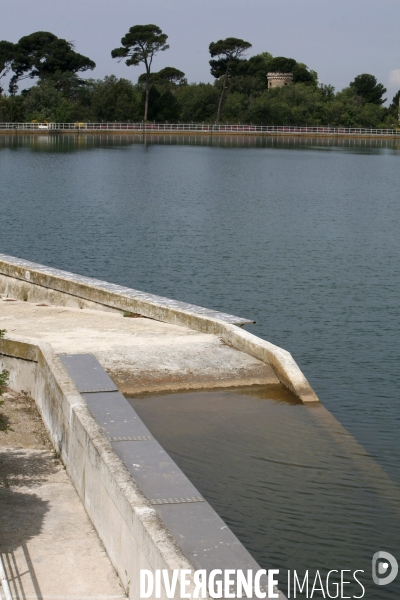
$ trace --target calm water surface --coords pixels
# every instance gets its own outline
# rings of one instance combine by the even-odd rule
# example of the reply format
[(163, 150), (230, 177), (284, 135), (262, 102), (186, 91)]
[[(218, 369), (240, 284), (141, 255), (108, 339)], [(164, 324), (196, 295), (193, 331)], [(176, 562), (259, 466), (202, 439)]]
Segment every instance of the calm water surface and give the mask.
[[(400, 196), (400, 145), (395, 141), (351, 141), (214, 138), (155, 138), (144, 144), (140, 137), (0, 137), (0, 252), (213, 308), (255, 318), (258, 323), (249, 330), (291, 352), (325, 406), (368, 453), (372, 463), (400, 486), (399, 392)], [(293, 507), (288, 500), (279, 518), (287, 547), (276, 559), (289, 565), (291, 553), (302, 553), (289, 526)], [(360, 493), (360, 511), (352, 515), (372, 527), (375, 499), (366, 492)], [(328, 481), (341, 471), (328, 465), (319, 492), (322, 504), (333, 494)], [(301, 414), (310, 414), (302, 408), (285, 405), (285, 410), (302, 431)], [(386, 549), (392, 544), (389, 523), (393, 516), (395, 532), (398, 523), (387, 506), (385, 524), (378, 527), (387, 533)], [(310, 453), (329, 455), (320, 435), (310, 441)], [(271, 462), (255, 459), (252, 463), (260, 481)], [(246, 544), (256, 553), (260, 538), (254, 530)], [(327, 533), (318, 550), (328, 558), (331, 541)], [(313, 514), (304, 513), (304, 531), (308, 531)], [(265, 527), (269, 527), (268, 514), (260, 512)], [(286, 453), (293, 438), (285, 436)], [(347, 476), (337, 486), (350, 486)], [(335, 527), (331, 534), (343, 540)], [(353, 536), (360, 536), (361, 529), (354, 528)], [(226, 519), (236, 520), (236, 512)], [(300, 471), (294, 479), (301, 481)]]
[[(246, 390), (180, 393), (129, 399), (132, 405), (155, 436), (258, 561), (263, 568), (279, 568), (281, 588), (286, 594), (287, 570), (296, 571), (302, 579), (308, 569), (311, 582), (318, 569), (325, 579), (329, 569), (364, 570), (358, 575), (366, 590), (365, 598), (375, 600), (376, 588), (371, 580), (371, 558), (378, 547), (397, 554), (400, 534), (400, 491), (383, 470), (326, 409), (323, 405), (310, 407), (272, 399), (268, 389), (250, 388)], [(396, 582), (379, 593), (379, 600), (399, 597), (400, 585)], [(361, 589), (355, 582), (345, 588), (344, 597), (361, 596)], [(322, 598), (322, 594), (311, 595), (312, 582), (308, 593), (289, 596), (301, 598)], [(334, 588), (329, 592), (335, 598)]]

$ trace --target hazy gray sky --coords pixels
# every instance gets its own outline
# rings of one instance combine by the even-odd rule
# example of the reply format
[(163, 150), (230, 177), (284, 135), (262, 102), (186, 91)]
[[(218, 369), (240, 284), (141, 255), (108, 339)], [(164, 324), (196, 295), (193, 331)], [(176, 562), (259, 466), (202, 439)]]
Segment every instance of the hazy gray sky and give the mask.
[(48, 31), (75, 43), (77, 51), (88, 56), (96, 62), (97, 67), (89, 76), (100, 77), (110, 73), (136, 81), (142, 67), (130, 67), (111, 59), (110, 50), (120, 45), (120, 39), (133, 24), (156, 23), (169, 37), (170, 49), (155, 58), (154, 71), (169, 65), (184, 70), (189, 81), (212, 81), (208, 64), (208, 46), (210, 42), (230, 36), (243, 38), (254, 45), (249, 55), (267, 51), (276, 56), (294, 57), (318, 72), (320, 82), (333, 84), (338, 89), (345, 87), (357, 75), (365, 72), (374, 74), (388, 89), (389, 100), (400, 87), (400, 0), (201, 0), (99, 0), (95, 1), (79, 0), (3, 0), (0, 38), (15, 42), (21, 37), (38, 30)]

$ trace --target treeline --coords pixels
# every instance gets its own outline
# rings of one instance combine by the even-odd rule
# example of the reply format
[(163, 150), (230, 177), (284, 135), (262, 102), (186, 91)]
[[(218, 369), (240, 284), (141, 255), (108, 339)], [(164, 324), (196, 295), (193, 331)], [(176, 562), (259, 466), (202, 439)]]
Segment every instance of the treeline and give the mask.
[[(121, 46), (111, 51), (113, 58), (125, 61), (128, 66), (142, 65), (146, 71), (138, 77), (137, 83), (110, 75), (101, 80), (81, 78), (81, 73), (93, 69), (96, 65), (91, 59), (76, 52), (71, 43), (47, 32), (37, 32), (23, 38), (16, 44), (0, 41), (0, 84), (5, 75), (10, 75), (8, 93), (0, 87), (0, 121), (5, 122), (139, 122), (143, 120), (159, 122), (220, 122), (274, 125), (325, 125), (349, 127), (398, 127), (399, 90), (388, 108), (384, 107), (386, 88), (371, 74), (358, 75), (343, 91), (335, 92), (334, 86), (319, 84), (317, 73), (295, 59), (273, 56), (267, 52), (247, 57), (252, 44), (236, 37), (210, 43), (210, 71), (215, 79), (214, 84), (188, 83), (185, 73), (171, 66), (155, 72), (151, 70), (155, 55), (168, 49), (167, 36), (155, 25), (138, 25), (131, 28), (121, 41)], [(293, 84), (281, 88), (267, 89), (267, 72), (293, 72)], [(18, 91), (19, 82), (27, 77), (37, 81), (30, 89)]]

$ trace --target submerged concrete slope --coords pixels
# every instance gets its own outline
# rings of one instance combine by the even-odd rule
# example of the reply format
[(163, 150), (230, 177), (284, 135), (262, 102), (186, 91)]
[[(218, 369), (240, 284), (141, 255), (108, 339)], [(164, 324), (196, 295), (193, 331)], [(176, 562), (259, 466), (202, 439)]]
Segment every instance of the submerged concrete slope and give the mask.
[[(239, 363), (232, 358), (233, 371), (232, 385), (241, 385), (242, 376), (247, 369), (241, 370), (240, 362), (246, 363), (254, 383), (261, 382), (261, 375), (269, 377), (268, 373), (262, 373), (262, 368), (254, 363), (250, 364), (246, 355), (272, 368), (280, 382), (292, 392), (303, 402), (314, 402), (319, 400), (290, 353), (237, 327), (252, 321), (139, 291), (32, 263), (28, 261), (0, 254), (0, 293), (7, 298), (17, 298), (24, 301), (49, 304), (82, 309), (97, 309), (103, 311), (129, 311), (143, 317), (208, 335), (204, 343), (219, 344), (213, 335), (241, 352)], [(213, 382), (212, 369), (207, 369), (203, 376), (208, 378), (210, 386), (204, 380), (203, 387), (215, 387), (219, 379), (219, 385), (228, 385), (225, 378), (219, 375), (216, 368)], [(167, 351), (161, 354), (166, 364), (172, 349), (172, 344), (166, 344)], [(196, 364), (201, 366), (203, 355), (200, 351)], [(182, 365), (183, 370), (191, 371), (190, 362)], [(229, 362), (228, 353), (221, 352), (221, 356), (226, 354), (226, 369)], [(180, 389), (176, 387), (166, 385), (165, 389)], [(204, 352), (204, 366), (208, 360)], [(146, 364), (151, 368), (152, 360)], [(150, 389), (162, 389), (160, 386)], [(180, 365), (176, 362), (179, 373)], [(126, 376), (121, 373), (121, 380)]]

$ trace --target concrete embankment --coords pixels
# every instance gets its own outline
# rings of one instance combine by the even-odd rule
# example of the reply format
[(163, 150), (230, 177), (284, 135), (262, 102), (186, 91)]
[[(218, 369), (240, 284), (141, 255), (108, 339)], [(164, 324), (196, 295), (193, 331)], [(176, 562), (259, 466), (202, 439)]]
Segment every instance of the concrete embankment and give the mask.
[[(143, 427), (120, 391), (130, 396), (139, 392), (251, 385), (284, 386), (302, 402), (318, 402), (317, 397), (289, 353), (243, 330), (238, 326), (252, 321), (163, 298), (1, 255), (0, 260), (0, 329), (6, 329), (6, 337), (0, 340), (0, 369), (5, 368), (10, 371), (10, 385), (13, 390), (27, 390), (35, 400), (53, 444), (130, 598), (139, 598), (139, 570), (208, 568), (259, 568), (246, 550), (168, 457), (160, 463), (154, 457), (163, 451), (149, 433), (142, 435)], [(94, 361), (94, 372), (102, 381), (98, 385), (81, 381), (88, 374), (87, 360)], [(162, 469), (150, 485), (137, 469)], [(115, 420), (106, 415), (118, 412), (117, 425), (127, 429), (115, 438)], [(208, 540), (215, 542), (214, 554), (209, 554)], [(168, 481), (165, 491), (157, 487), (166, 477)]]

